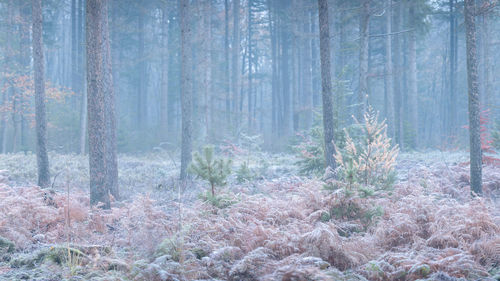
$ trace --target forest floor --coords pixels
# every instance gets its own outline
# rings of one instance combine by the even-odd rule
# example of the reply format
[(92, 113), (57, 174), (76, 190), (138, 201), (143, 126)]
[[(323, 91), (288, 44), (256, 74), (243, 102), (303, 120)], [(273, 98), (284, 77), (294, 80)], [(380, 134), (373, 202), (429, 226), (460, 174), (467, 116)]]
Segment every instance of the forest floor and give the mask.
[(252, 179), (239, 183), (234, 172), (225, 188), (218, 188), (219, 200), (209, 203), (199, 198), (207, 189), (207, 184), (201, 181), (192, 181), (181, 187), (176, 180), (178, 170), (172, 156), (164, 151), (145, 155), (121, 155), (119, 159), (120, 184), (123, 200), (113, 202), (111, 210), (90, 209), (88, 193), (88, 160), (84, 156), (50, 154), (53, 183), (50, 189), (42, 190), (32, 184), (36, 178), (36, 160), (33, 154), (0, 155), (0, 280), (500, 280), (500, 168), (486, 165), (483, 170), (484, 196), (476, 199), (470, 196), (467, 154), (458, 152), (401, 153), (398, 159), (397, 172), (398, 180), (392, 189), (377, 192), (370, 197), (348, 196), (340, 190), (326, 190), (323, 180), (299, 176), (294, 157), (286, 154), (248, 153), (235, 156), (233, 166), (236, 171), (242, 162), (249, 162)]

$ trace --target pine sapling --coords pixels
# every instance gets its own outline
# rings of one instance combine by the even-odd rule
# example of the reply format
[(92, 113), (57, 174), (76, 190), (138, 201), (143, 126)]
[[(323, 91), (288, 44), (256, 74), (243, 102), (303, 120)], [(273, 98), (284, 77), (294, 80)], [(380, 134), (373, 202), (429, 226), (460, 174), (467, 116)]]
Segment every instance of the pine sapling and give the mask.
[(230, 159), (226, 160), (219, 158), (214, 157), (214, 148), (211, 146), (207, 146), (203, 148), (203, 156), (196, 152), (193, 153), (193, 161), (188, 170), (198, 178), (208, 181), (211, 187), (211, 192), (212, 196), (215, 196), (215, 186), (225, 186), (227, 177), (231, 174), (231, 163), (232, 163)]

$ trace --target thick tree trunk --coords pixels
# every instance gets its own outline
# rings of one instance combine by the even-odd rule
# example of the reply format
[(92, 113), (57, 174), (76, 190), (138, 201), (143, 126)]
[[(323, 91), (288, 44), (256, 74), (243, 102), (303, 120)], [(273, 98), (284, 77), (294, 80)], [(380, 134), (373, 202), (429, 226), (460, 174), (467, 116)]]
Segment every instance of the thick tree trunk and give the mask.
[(335, 151), (334, 144), (334, 130), (333, 109), (331, 77), (330, 56), (330, 42), (329, 27), (328, 4), (328, 0), (318, 0), (319, 16), (320, 44), (321, 77), (322, 85), (323, 120), (325, 150), (325, 155), (326, 165), (334, 170), (336, 166), (334, 158)]
[(415, 6), (415, 2), (409, 2), (409, 19), (410, 29), (413, 30), (409, 32), (408, 43), (408, 65), (409, 63), (408, 72), (408, 94), (409, 116), (409, 122), (411, 126), (412, 133), (412, 143), (415, 149), (418, 147), (419, 132), (418, 119), (418, 101), (417, 78), (417, 72), (416, 49), (416, 35)]
[(181, 32), (181, 90), (182, 124), (182, 136), (181, 159), (181, 164), (180, 179), (182, 180), (186, 179), (188, 166), (191, 160), (192, 144), (192, 92), (190, 87), (191, 79), (189, 71), (190, 63), (189, 65), (190, 47), (190, 42), (189, 44), (191, 30), (190, 29), (190, 24), (188, 18), (188, 10), (189, 0), (180, 0), (180, 10)]
[(91, 205), (95, 205), (102, 204), (102, 208), (110, 209), (109, 185), (107, 185), (106, 148), (106, 132), (107, 126), (106, 122), (105, 95), (107, 87), (105, 80), (105, 64), (103, 63), (107, 56), (104, 52), (104, 39), (103, 30), (105, 13), (106, 0), (86, 0), (86, 38), (87, 48), (86, 52), (87, 58), (87, 75), (88, 123), (89, 157), (90, 179), (90, 201)]
[(38, 177), (38, 185), (43, 188), (48, 187), (50, 183), (49, 162), (47, 152), (47, 125), (45, 103), (44, 62), (42, 28), (42, 0), (32, 0), (33, 36), (32, 45), (33, 43), (33, 54), (35, 93), (35, 104), (36, 126), (37, 145), (36, 147), (37, 155)]
[(465, 6), (464, 13), (465, 17), (466, 37), (467, 65), (468, 91), (469, 128), (470, 132), (470, 176), (471, 190), (479, 195), (482, 193), (482, 155), (480, 135), (480, 117), (478, 74), (478, 66), (476, 42), (475, 4), (475, 0), (465, 0)]
[(367, 78), (368, 74), (368, 60), (369, 38), (369, 25), (370, 11), (369, 13), (370, 5), (370, 0), (363, 0), (362, 5), (360, 17), (359, 28), (360, 45), (359, 46), (359, 71), (358, 108), (356, 116), (358, 120), (362, 120), (362, 118), (366, 108), (367, 99), (368, 95), (368, 82)]

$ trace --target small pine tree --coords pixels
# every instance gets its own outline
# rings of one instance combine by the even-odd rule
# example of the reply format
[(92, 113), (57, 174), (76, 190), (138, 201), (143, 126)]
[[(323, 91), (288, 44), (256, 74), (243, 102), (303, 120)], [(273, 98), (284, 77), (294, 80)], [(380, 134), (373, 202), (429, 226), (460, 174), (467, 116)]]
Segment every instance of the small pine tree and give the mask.
[(206, 146), (203, 150), (203, 157), (197, 152), (193, 152), (193, 162), (189, 168), (190, 173), (194, 174), (199, 178), (206, 180), (210, 183), (212, 196), (215, 196), (215, 186), (225, 186), (227, 177), (231, 174), (231, 163), (232, 163), (230, 159), (226, 160), (219, 158), (214, 158), (214, 148), (211, 146)]
[(351, 186), (354, 180), (361, 180), (361, 183), (374, 185), (385, 184), (390, 180), (393, 173), (397, 155), (399, 151), (397, 146), (391, 148), (391, 139), (387, 137), (385, 121), (378, 122), (378, 113), (370, 106), (364, 116), (363, 124), (355, 119), (356, 123), (362, 126), (363, 133), (362, 141), (357, 144), (350, 136), (346, 129), (345, 131), (345, 146), (342, 150), (337, 148), (335, 158), (341, 170)]
[(302, 138), (300, 143), (292, 147), (296, 153), (299, 159), (296, 163), (299, 167), (299, 172), (304, 175), (308, 175), (313, 174), (318, 175), (325, 171), (324, 170), (326, 163), (324, 157), (324, 144), (323, 131), (321, 127), (317, 126), (310, 129), (309, 135), (298, 135)]

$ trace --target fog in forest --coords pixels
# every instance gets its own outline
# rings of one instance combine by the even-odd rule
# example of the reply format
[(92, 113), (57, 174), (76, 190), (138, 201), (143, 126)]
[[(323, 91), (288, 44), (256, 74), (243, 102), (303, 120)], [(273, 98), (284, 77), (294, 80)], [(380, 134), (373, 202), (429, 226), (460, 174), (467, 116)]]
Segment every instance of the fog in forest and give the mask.
[(0, 0), (0, 280), (432, 280), (496, 280), (500, 279), (500, 86), (500, 3), (496, 0)]

